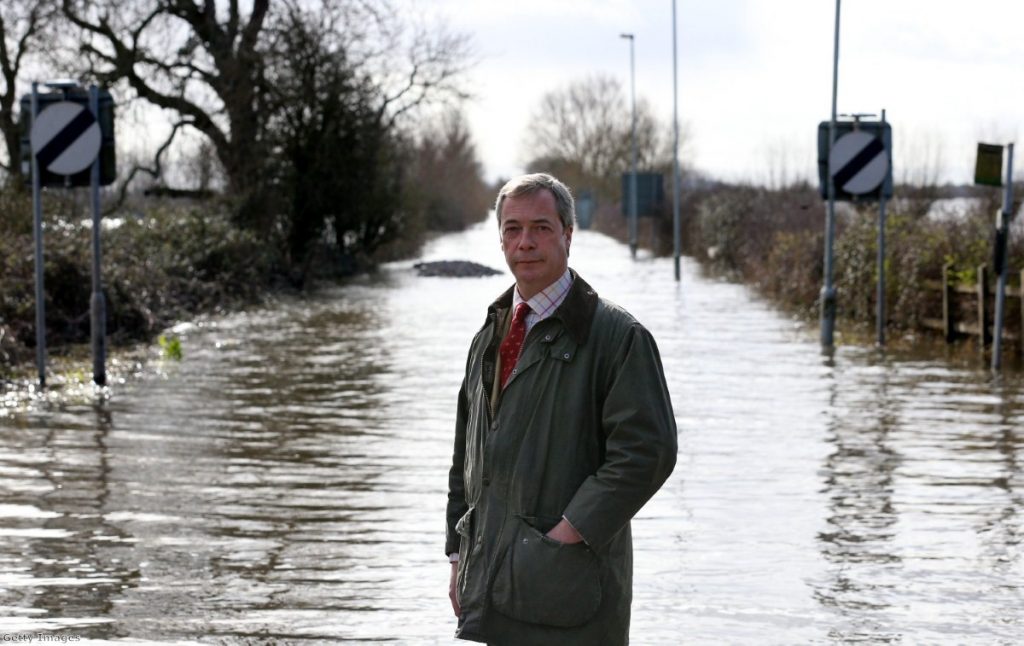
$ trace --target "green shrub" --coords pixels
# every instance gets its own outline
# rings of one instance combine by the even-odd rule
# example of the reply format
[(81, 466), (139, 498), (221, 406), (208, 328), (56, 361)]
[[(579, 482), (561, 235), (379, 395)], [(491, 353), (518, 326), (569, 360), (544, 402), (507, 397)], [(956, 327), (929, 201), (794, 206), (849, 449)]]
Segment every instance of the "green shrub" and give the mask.
[[(810, 319), (817, 315), (823, 275), (825, 205), (806, 185), (773, 192), (746, 186), (719, 186), (703, 197), (698, 208), (701, 247), (695, 256), (713, 270), (744, 280), (792, 311)], [(928, 285), (941, 280), (944, 265), (951, 264), (953, 281), (974, 284), (978, 266), (992, 263), (993, 214), (998, 203), (992, 195), (958, 218), (935, 222), (927, 217), (928, 208), (916, 199), (890, 201), (886, 230), (886, 297), (889, 324), (897, 329), (919, 329), (923, 319), (940, 317), (942, 296)], [(849, 323), (868, 325), (875, 322), (877, 294), (877, 203), (842, 210), (837, 216), (833, 276), (838, 295), (838, 315)], [(1019, 281), (1015, 274), (1024, 264), (1024, 241), (1012, 238), (1009, 253), (1012, 285)]]
[[(258, 300), (278, 274), (277, 246), (233, 225), (227, 213), (215, 206), (185, 207), (154, 202), (143, 214), (108, 219), (102, 235), (102, 276), (106, 299), (107, 331), (113, 344), (148, 340), (176, 321), (202, 312), (223, 311)], [(86, 219), (65, 216), (69, 206), (65, 197), (47, 195), (44, 206), (44, 272), (47, 342), (50, 347), (89, 341), (92, 260), (91, 226)], [(12, 365), (30, 359), (35, 342), (35, 276), (30, 198), (0, 191), (0, 297), (0, 373), (8, 373)]]

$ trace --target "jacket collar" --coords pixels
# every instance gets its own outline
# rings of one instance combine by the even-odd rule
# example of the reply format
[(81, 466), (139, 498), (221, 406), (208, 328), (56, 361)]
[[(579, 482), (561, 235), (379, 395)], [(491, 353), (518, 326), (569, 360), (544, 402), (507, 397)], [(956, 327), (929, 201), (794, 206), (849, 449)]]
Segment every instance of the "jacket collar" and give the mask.
[[(562, 321), (567, 331), (578, 345), (584, 344), (588, 337), (598, 302), (598, 296), (595, 290), (578, 275), (574, 270), (570, 269), (573, 279), (573, 283), (565, 299), (552, 316)], [(488, 312), (499, 316), (497, 320), (501, 320), (500, 316), (511, 307), (515, 285), (513, 285), (494, 301), (489, 307)]]

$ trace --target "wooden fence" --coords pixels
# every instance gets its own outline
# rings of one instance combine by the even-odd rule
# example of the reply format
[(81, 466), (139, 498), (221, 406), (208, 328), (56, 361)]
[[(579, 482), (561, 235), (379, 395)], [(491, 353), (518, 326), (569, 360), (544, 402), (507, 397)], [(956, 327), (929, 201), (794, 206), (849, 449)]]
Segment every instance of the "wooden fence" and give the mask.
[[(953, 265), (947, 265), (942, 269), (943, 281), (925, 281), (924, 288), (942, 292), (942, 319), (926, 318), (922, 321), (924, 326), (942, 332), (947, 342), (952, 343), (958, 336), (965, 335), (979, 337), (983, 345), (991, 343), (994, 332), (994, 290), (989, 284), (991, 272), (985, 264), (977, 268), (977, 280), (975, 285), (954, 284), (950, 279)], [(1024, 315), (1024, 271), (1020, 271), (1021, 287), (1007, 286), (1006, 292), (1003, 339), (1018, 342), (1024, 350)], [(1020, 316), (1011, 315), (1015, 310)]]

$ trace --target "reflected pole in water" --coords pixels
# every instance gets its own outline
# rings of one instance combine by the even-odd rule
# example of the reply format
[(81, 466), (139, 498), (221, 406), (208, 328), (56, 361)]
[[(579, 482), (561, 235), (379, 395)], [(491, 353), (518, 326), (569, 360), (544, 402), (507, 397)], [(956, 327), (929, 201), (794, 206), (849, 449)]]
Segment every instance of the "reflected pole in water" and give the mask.
[(831, 117), (829, 129), (829, 150), (827, 171), (828, 201), (827, 206), (824, 259), (824, 285), (821, 291), (821, 344), (823, 348), (831, 348), (833, 344), (836, 306), (836, 291), (833, 285), (833, 241), (835, 229), (835, 189), (831, 164), (831, 152), (835, 141), (836, 123), (840, 17), (840, 0), (836, 0), (834, 39), (833, 74)]
[(999, 264), (995, 269), (998, 273), (998, 279), (996, 297), (992, 357), (992, 371), (1001, 371), (1001, 359), (1002, 333), (1005, 305), (1005, 294), (1007, 279), (1007, 241), (1009, 234), (1009, 226), (1013, 213), (1013, 169), (1014, 143), (1007, 145), (1008, 158), (1003, 205), (998, 217), (996, 241), (997, 248), (995, 254)]
[(677, 74), (677, 33), (676, 0), (672, 0), (673, 66), (673, 126), (674, 136), (673, 151), (674, 155), (673, 164), (673, 239), (674, 261), (674, 276), (676, 283), (681, 280), (680, 258), (681, 252), (680, 188), (679, 149), (678, 95)]
[(629, 40), (630, 46), (631, 86), (632, 123), (631, 128), (631, 154), (632, 158), (631, 165), (629, 217), (628, 228), (629, 242), (631, 257), (635, 259), (637, 251), (637, 156), (636, 129), (635, 75), (634, 34), (624, 33), (619, 36)]

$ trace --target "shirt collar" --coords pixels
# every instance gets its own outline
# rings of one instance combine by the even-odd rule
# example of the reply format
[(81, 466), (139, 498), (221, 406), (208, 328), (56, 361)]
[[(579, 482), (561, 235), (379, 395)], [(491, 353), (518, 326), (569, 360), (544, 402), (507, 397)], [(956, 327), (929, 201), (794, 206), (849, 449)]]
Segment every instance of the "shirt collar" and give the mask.
[[(599, 298), (595, 290), (581, 277), (570, 269), (573, 280), (569, 292), (561, 306), (555, 311), (555, 316), (563, 321), (567, 330), (576, 342), (581, 345), (586, 343), (598, 304)], [(504, 316), (511, 306), (516, 288), (513, 284), (504, 292), (489, 306), (488, 311), (489, 320), (493, 323), (496, 317)]]
[(519, 303), (524, 302), (529, 306), (532, 312), (542, 320), (553, 314), (566, 298), (573, 283), (573, 277), (567, 267), (565, 273), (553, 283), (529, 299), (523, 299), (516, 285), (513, 291), (513, 311)]

